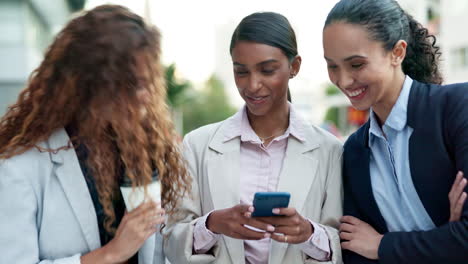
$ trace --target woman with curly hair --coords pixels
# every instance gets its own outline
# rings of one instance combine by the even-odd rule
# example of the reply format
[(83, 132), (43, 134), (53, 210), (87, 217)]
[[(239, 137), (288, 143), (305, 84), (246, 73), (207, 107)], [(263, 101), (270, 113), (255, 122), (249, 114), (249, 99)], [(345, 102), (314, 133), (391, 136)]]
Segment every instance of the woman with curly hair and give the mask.
[[(26, 88), (0, 122), (0, 234), (0, 253), (3, 263), (163, 263), (162, 238), (158, 231), (158, 225), (164, 222), (164, 212), (172, 213), (177, 207), (176, 201), (188, 190), (189, 182), (177, 144), (166, 101), (166, 93), (160, 61), (160, 34), (156, 28), (145, 23), (143, 19), (122, 6), (104, 5), (89, 11), (73, 19), (58, 35), (48, 50), (42, 63), (33, 73)], [(155, 171), (162, 184), (161, 204), (148, 200), (132, 211), (126, 212), (119, 186), (125, 176), (134, 187), (144, 187), (145, 193)]]
[(465, 203), (467, 187), (463, 174), (468, 172), (468, 83), (441, 85), (442, 80), (438, 66), (440, 53), (433, 36), (419, 23), (404, 11), (395, 0), (340, 0), (328, 15), (323, 32), (324, 55), (327, 62), (330, 80), (348, 97), (354, 107), (361, 110), (371, 109), (369, 121), (347, 139), (344, 149), (344, 216), (341, 220), (340, 231), (344, 263), (468, 263), (468, 207)]

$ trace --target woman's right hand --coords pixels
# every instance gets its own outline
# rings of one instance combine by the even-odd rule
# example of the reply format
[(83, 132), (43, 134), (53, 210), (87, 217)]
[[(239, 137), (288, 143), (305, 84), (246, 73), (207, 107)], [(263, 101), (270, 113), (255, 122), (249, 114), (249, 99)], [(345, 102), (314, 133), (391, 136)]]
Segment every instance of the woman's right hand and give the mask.
[[(275, 230), (273, 226), (251, 218), (251, 214), (255, 209), (249, 205), (236, 205), (235, 207), (213, 211), (209, 216), (206, 223), (207, 228), (211, 231), (218, 234), (222, 234), (233, 238), (245, 240), (257, 240), (270, 237), (272, 232)], [(256, 231), (244, 226), (247, 225), (264, 231)]]
[(463, 209), (463, 207), (467, 197), (467, 193), (464, 190), (467, 184), (467, 179), (464, 178), (463, 172), (459, 171), (457, 174), (455, 181), (449, 193), (450, 207), (450, 217), (449, 221), (451, 222), (458, 221), (460, 220)]
[(149, 201), (142, 204), (129, 213), (125, 213), (123, 218), (117, 229), (115, 236), (111, 241), (101, 248), (85, 255), (81, 257), (81, 264), (92, 263), (121, 263), (126, 261), (138, 252), (138, 251), (146, 240), (157, 231), (157, 225), (163, 223), (165, 211), (159, 207), (159, 203)]

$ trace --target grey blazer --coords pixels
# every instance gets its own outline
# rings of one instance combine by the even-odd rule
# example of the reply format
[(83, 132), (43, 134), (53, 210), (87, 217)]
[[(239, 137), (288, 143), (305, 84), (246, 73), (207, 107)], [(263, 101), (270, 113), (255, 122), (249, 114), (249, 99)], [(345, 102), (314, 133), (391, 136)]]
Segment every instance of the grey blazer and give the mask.
[[(224, 140), (225, 132), (232, 128), (223, 122), (206, 126), (191, 132), (184, 138), (184, 155), (187, 160), (190, 174), (193, 178), (191, 198), (182, 201), (180, 208), (180, 218), (169, 218), (167, 226), (163, 231), (167, 238), (165, 242), (165, 253), (170, 261), (177, 264), (188, 263), (204, 264), (208, 263), (231, 264), (245, 264), (244, 241), (224, 236), (214, 246), (212, 254), (193, 254), (193, 236), (194, 226), (200, 217), (215, 209), (229, 208), (239, 203), (240, 199), (239, 189), (240, 185), (239, 175), (240, 145), (240, 139), (236, 138), (228, 141)], [(340, 142), (331, 135), (316, 127), (309, 125), (304, 121), (304, 134), (307, 140), (303, 143), (291, 136), (288, 140), (288, 144), (278, 185), (278, 190), (291, 192), (290, 207), (296, 208), (300, 214), (320, 224), (326, 231), (330, 239), (330, 246), (333, 253), (331, 262), (320, 262), (306, 257), (298, 245), (292, 245), (272, 241), (270, 250), (269, 263), (273, 264), (288, 263), (303, 263), (307, 264), (318, 263), (342, 264), (340, 242), (337, 229), (342, 212), (342, 195), (341, 164), (342, 146)]]
[[(80, 264), (80, 256), (101, 247), (97, 219), (93, 203), (74, 149), (60, 151), (56, 153), (40, 152), (35, 148), (7, 160), (0, 160), (0, 263), (30, 264), (35, 263)], [(139, 251), (138, 258), (140, 263), (149, 264), (164, 263), (164, 256), (162, 250), (162, 236), (158, 233), (148, 239)], [(53, 134), (48, 140), (39, 144), (42, 147), (55, 149), (68, 144), (69, 137), (63, 128)]]

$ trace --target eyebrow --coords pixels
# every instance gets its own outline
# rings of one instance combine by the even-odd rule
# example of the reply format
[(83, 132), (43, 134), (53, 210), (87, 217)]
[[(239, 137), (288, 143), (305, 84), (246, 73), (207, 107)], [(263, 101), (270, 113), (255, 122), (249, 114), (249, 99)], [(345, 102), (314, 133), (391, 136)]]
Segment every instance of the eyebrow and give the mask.
[[(349, 61), (353, 59), (358, 58), (367, 59), (367, 57), (366, 56), (358, 55), (353, 55), (351, 56), (350, 56), (344, 59), (343, 61)], [(324, 55), (325, 60), (329, 61), (333, 61), (332, 59), (328, 58), (325, 56)]]
[[(274, 62), (278, 62), (278, 60), (274, 59), (268, 59), (270, 60), (263, 61), (255, 65), (259, 66)], [(246, 65), (236, 62), (233, 62), (233, 65), (236, 66), (243, 66), (245, 67)]]

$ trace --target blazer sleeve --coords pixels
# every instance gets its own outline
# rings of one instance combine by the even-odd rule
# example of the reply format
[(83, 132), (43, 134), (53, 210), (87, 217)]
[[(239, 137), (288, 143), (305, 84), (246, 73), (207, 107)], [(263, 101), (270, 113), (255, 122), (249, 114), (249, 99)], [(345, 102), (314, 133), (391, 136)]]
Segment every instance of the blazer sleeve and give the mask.
[[(344, 198), (343, 209), (344, 215), (350, 215), (355, 217), (359, 219), (364, 219), (364, 216), (360, 213), (358, 209), (355, 201), (353, 195), (350, 190), (349, 180), (349, 175), (347, 175), (346, 160), (343, 160), (343, 184), (344, 194), (345, 200)], [(371, 264), (378, 263), (377, 261), (368, 259), (352, 251), (348, 250), (342, 250), (343, 260), (344, 264)]]
[[(385, 234), (381, 242), (379, 249), (380, 263), (468, 263), (468, 202), (465, 202), (461, 221), (455, 222), (450, 222), (432, 230), (421, 232), (394, 232)], [(454, 92), (449, 95), (445, 110), (447, 123), (448, 139), (452, 147), (455, 164), (457, 170), (463, 170), (466, 179), (468, 176), (468, 84), (462, 84), (454, 89)], [(468, 193), (468, 186), (464, 191)]]
[(183, 154), (188, 166), (188, 172), (192, 178), (191, 193), (182, 199), (176, 214), (169, 216), (166, 228), (163, 231), (166, 238), (164, 245), (165, 254), (171, 263), (210, 263), (215, 260), (219, 250), (217, 243), (210, 252), (206, 254), (194, 254), (193, 249), (193, 236), (195, 224), (202, 215), (201, 202), (197, 179), (198, 179), (197, 173), (199, 164), (195, 153), (192, 148), (191, 138), (191, 134), (188, 134), (183, 141)]
[(80, 264), (80, 258), (81, 254), (78, 253), (69, 257), (51, 260), (41, 260), (39, 254), (38, 231), (38, 221), (37, 217), (38, 209), (38, 200), (35, 192), (23, 168), (30, 165), (15, 161), (9, 160), (0, 160), (0, 233), (1, 237), (0, 242), (0, 252), (2, 263), (29, 264), (33, 263), (48, 264)]
[[(329, 240), (332, 257), (329, 263), (338, 264), (343, 263), (342, 258), (338, 228), (339, 226), (339, 221), (342, 215), (343, 209), (343, 200), (342, 177), (341, 170), (342, 172), (342, 147), (341, 143), (335, 144), (330, 152), (325, 187), (325, 197), (323, 202), (320, 220), (320, 225), (326, 232)], [(315, 260), (309, 259), (304, 263), (317, 263)]]

